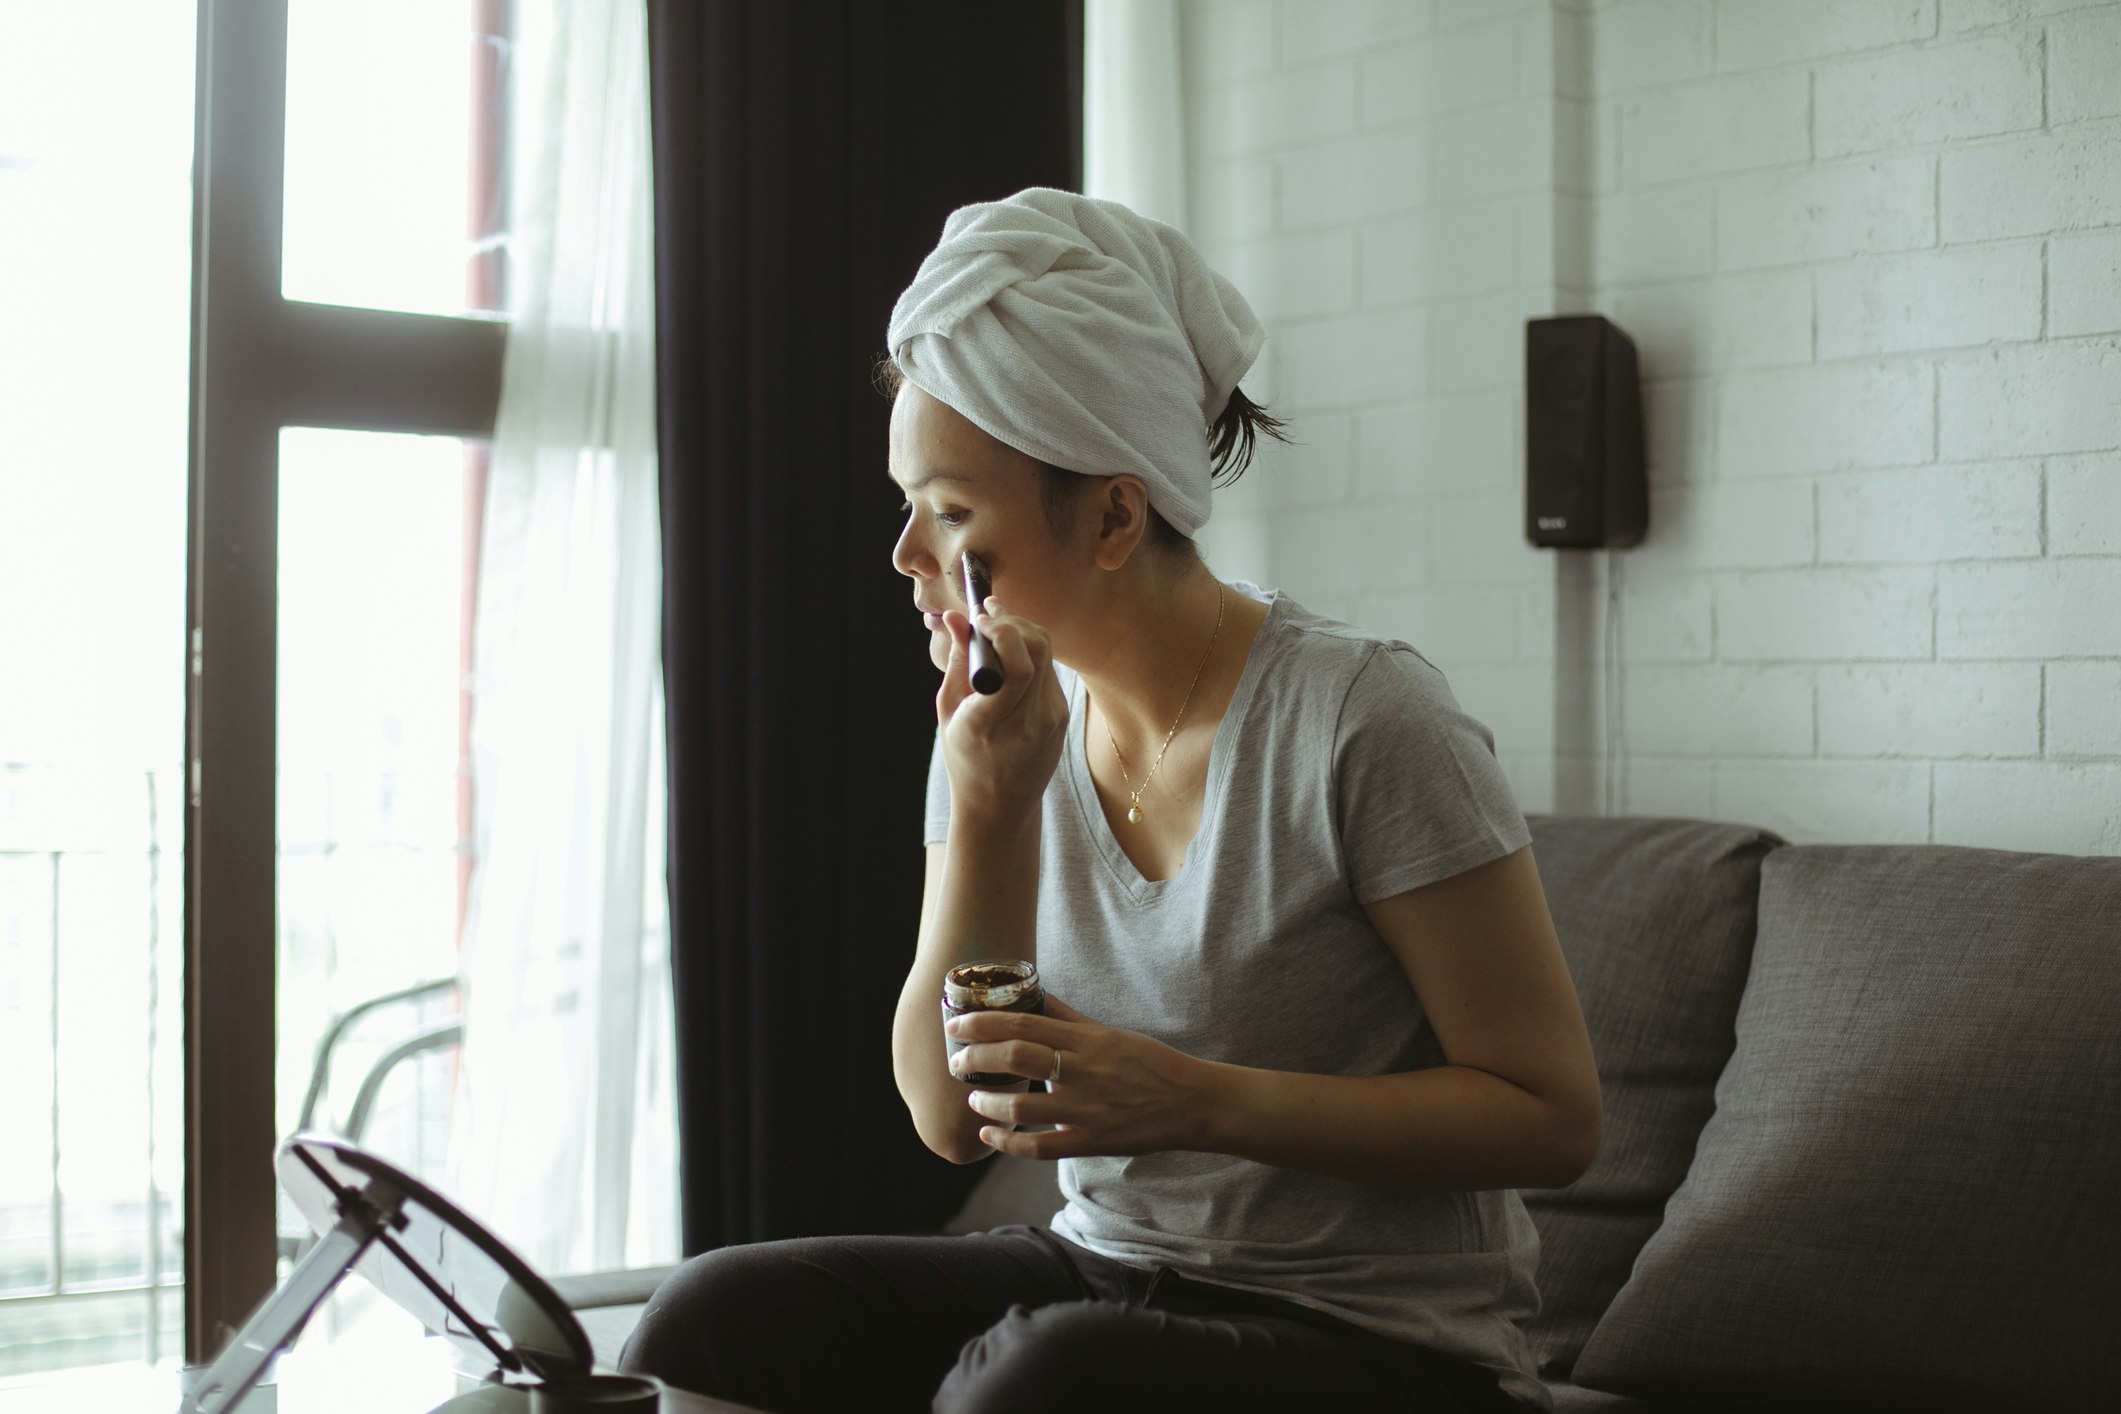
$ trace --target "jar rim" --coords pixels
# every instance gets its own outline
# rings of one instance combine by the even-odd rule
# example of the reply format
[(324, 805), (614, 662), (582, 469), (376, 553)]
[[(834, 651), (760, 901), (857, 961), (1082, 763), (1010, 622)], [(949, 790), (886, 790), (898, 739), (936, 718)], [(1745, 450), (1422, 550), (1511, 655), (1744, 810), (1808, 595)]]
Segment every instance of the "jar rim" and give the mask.
[[(944, 1000), (955, 1005), (971, 1005), (988, 1008), (1003, 1008), (1034, 991), (1040, 986), (1036, 964), (1028, 960), (1000, 958), (975, 960), (952, 967), (944, 977)], [(978, 970), (1002, 971), (1011, 974), (1008, 980), (975, 980), (968, 975)]]

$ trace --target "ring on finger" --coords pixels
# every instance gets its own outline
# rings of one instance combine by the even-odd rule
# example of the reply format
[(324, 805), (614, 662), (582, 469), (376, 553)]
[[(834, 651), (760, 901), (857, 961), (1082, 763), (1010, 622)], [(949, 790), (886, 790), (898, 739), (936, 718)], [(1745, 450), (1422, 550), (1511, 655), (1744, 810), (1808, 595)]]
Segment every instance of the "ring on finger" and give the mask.
[(1059, 1081), (1061, 1066), (1061, 1051), (1055, 1048), (1052, 1069), (1045, 1082), (1050, 1087)]

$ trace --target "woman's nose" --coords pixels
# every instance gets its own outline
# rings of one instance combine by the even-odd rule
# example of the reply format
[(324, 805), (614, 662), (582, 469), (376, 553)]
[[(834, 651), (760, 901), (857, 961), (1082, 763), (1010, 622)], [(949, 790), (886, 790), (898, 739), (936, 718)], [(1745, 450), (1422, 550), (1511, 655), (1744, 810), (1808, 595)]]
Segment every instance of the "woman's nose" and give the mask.
[(911, 578), (933, 577), (932, 556), (920, 542), (915, 530), (918, 518), (910, 514), (893, 548), (892, 564), (899, 572)]

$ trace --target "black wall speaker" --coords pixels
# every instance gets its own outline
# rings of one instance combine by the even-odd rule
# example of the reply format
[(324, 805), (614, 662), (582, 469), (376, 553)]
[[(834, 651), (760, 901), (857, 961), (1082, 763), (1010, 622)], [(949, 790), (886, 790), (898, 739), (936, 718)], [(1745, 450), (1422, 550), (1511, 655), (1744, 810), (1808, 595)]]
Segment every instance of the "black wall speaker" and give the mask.
[(1534, 546), (1566, 548), (1625, 547), (1639, 543), (1647, 529), (1648, 511), (1642, 417), (1635, 348), (1630, 338), (1601, 315), (1579, 315), (1527, 320), (1526, 348), (1527, 484), (1525, 533)]

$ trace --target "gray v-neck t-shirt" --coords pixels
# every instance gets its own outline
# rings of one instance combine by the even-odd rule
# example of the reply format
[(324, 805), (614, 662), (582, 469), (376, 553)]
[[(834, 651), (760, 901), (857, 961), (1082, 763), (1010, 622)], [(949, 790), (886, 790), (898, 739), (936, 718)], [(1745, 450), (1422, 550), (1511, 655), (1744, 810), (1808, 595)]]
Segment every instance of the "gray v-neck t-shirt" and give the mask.
[[(1081, 680), (1057, 666), (1072, 711), (1067, 743), (1044, 797), (1035, 956), (1046, 987), (1083, 1014), (1213, 1061), (1310, 1074), (1377, 1075), (1448, 1063), (1401, 965), (1368, 921), (1362, 906), (1449, 877), (1525, 847), (1531, 837), (1483, 724), (1461, 711), (1442, 673), (1412, 647), (1309, 612), (1286, 595), (1241, 582), (1231, 587), (1270, 606), (1212, 742), (1201, 821), (1177, 875), (1145, 880), (1113, 838), (1086, 765)], [(1295, 1301), (1388, 1336), (1473, 1360), (1496, 1370), (1505, 1392), (1538, 1409), (1552, 1408), (1520, 1322), (1537, 1312), (1538, 1234), (1516, 1190), (1429, 1193), (1350, 1181), (1203, 1151), (1061, 1160), (1063, 1207), (1050, 1224), (1058, 1234), (1105, 1256)], [(938, 742), (927, 785), (926, 841), (947, 838), (951, 798)]]

